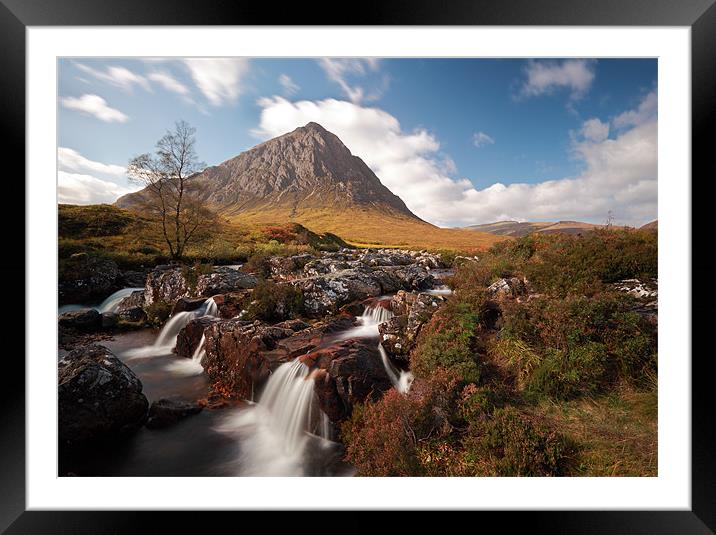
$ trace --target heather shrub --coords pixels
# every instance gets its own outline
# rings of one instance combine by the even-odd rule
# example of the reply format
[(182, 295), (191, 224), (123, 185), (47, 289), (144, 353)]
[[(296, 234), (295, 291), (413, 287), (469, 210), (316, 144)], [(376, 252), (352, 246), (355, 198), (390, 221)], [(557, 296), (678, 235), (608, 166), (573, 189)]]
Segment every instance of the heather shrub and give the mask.
[(452, 371), (438, 369), (429, 379), (415, 379), (409, 393), (404, 395), (391, 388), (380, 400), (354, 407), (352, 418), (343, 424), (341, 430), (342, 439), (346, 446), (346, 457), (361, 476), (417, 476), (428, 475), (418, 453), (431, 441), (448, 438), (452, 427), (451, 420), (456, 411), (457, 388), (458, 379)]
[(182, 275), (187, 284), (187, 287), (190, 294), (194, 294), (195, 293), (199, 278), (202, 275), (211, 273), (213, 267), (212, 264), (195, 263), (194, 265), (190, 266), (184, 265), (181, 269)]
[(512, 407), (508, 407), (495, 410), (489, 418), (470, 420), (468, 435), (464, 440), (466, 462), (474, 467), (478, 474), (493, 476), (557, 476), (565, 473), (573, 447), (565, 438), (558, 433), (532, 421)]
[(278, 284), (265, 280), (260, 282), (253, 291), (251, 295), (252, 300), (247, 310), (247, 317), (257, 319), (273, 322), (294, 318), (302, 314), (304, 310), (304, 298), (301, 290), (290, 284)]
[(478, 327), (479, 315), (466, 303), (453, 299), (434, 315), (430, 322), (423, 327), (418, 338), (416, 347), (411, 354), (411, 368), (416, 377), (428, 377), (439, 368), (446, 368), (454, 371), (463, 382), (478, 382), (480, 377), (479, 358), (476, 349), (476, 334)]

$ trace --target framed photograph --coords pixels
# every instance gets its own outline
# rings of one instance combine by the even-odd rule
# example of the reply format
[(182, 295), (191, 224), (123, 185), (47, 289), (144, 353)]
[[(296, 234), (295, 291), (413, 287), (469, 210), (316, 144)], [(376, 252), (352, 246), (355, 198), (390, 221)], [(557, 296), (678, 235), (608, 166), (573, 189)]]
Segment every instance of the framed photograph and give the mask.
[(9, 533), (131, 531), (140, 511), (354, 510), (525, 511), (518, 518), (539, 532), (712, 533), (716, 528), (713, 406), (707, 352), (693, 350), (692, 328), (706, 316), (695, 313), (692, 286), (711, 274), (691, 256), (710, 225), (691, 204), (711, 197), (695, 176), (714, 174), (704, 135), (714, 115), (716, 9), (711, 2), (530, 2), (376, 3), (318, 26), (298, 5), (282, 9), (214, 3), (125, 2), (111, 8), (77, 2), (3, 0), (0, 7), (5, 75), (2, 84), (7, 153), (25, 182), (7, 180), (8, 199), (26, 198), (25, 363), (7, 361), (13, 378), (3, 393), (2, 456), (4, 490), (0, 526)]

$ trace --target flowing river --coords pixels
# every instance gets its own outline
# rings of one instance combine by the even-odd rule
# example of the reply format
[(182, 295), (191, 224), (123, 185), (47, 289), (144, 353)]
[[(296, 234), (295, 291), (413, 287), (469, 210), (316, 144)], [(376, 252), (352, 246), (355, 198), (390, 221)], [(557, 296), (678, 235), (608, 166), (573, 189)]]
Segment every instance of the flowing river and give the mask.
[[(343, 460), (343, 446), (332, 440), (334, 431), (326, 415), (320, 409), (314, 392), (312, 372), (297, 358), (278, 367), (270, 377), (256, 401), (244, 401), (219, 409), (206, 409), (167, 428), (150, 430), (144, 427), (127, 440), (95, 452), (78, 454), (60, 461), (60, 474), (108, 476), (329, 476), (353, 475), (352, 469)], [(173, 351), (179, 332), (190, 320), (204, 316), (219, 316), (214, 299), (208, 299), (198, 310), (174, 314), (160, 331), (149, 329), (117, 334), (111, 339), (100, 342), (127, 364), (143, 383), (144, 392), (150, 402), (164, 398), (196, 401), (208, 397), (209, 385), (201, 364), (204, 353), (202, 338), (191, 359), (178, 357)], [(394, 387), (403, 393), (408, 391), (413, 375), (394, 366), (379, 342), (378, 325), (394, 315), (387, 306), (391, 296), (375, 299), (356, 320), (356, 326), (334, 336), (326, 345), (350, 338), (374, 338), (387, 373)], [(108, 310), (136, 289), (128, 288), (109, 297), (101, 306)]]

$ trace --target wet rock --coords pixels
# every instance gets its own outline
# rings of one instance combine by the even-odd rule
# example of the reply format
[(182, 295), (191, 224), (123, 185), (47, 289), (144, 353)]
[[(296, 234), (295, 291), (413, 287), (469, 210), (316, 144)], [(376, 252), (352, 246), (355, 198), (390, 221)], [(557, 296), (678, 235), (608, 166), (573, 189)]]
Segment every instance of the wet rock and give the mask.
[(120, 320), (131, 322), (142, 322), (146, 320), (146, 315), (144, 311), (144, 307), (145, 291), (141, 290), (137, 290), (125, 298), (118, 304), (117, 313)]
[(148, 274), (145, 286), (144, 295), (144, 307), (149, 306), (156, 302), (163, 302), (170, 303), (175, 302), (181, 298), (187, 296), (189, 291), (188, 284), (180, 269), (176, 268), (159, 266)]
[(214, 302), (216, 303), (220, 317), (226, 319), (236, 318), (243, 314), (251, 301), (252, 290), (248, 289), (230, 293), (213, 296)]
[(118, 314), (111, 312), (106, 312), (101, 314), (101, 329), (111, 329), (117, 326), (118, 322)]
[(161, 399), (152, 403), (149, 412), (146, 427), (150, 429), (161, 429), (175, 424), (186, 417), (200, 413), (203, 407), (198, 403), (179, 400)]
[(310, 326), (299, 320), (291, 320), (271, 326), (259, 321), (252, 322), (236, 319), (215, 321), (204, 330), (206, 355), (202, 363), (214, 389), (227, 397), (238, 397), (252, 400), (252, 395), (260, 389), (273, 371), (280, 365), (321, 346), (328, 337), (353, 326), (353, 318), (338, 317)]
[(361, 403), (369, 399), (374, 401), (380, 398), (383, 392), (391, 388), (391, 383), (383, 365), (375, 340), (365, 339), (348, 339), (324, 348), (317, 349), (301, 357), (302, 362), (312, 369), (316, 393), (321, 408), (332, 422), (339, 422), (350, 416), (353, 406), (357, 403)]
[(209, 316), (204, 316), (190, 321), (178, 332), (175, 350), (178, 356), (186, 358), (191, 358), (199, 344), (206, 328), (220, 319)]
[(58, 325), (62, 328), (85, 332), (93, 332), (102, 329), (102, 315), (96, 309), (90, 308), (86, 308), (63, 313), (58, 318)]
[(302, 320), (298, 319), (292, 319), (276, 324), (275, 327), (290, 329), (295, 332), (298, 332), (311, 327), (309, 324)]
[(287, 280), (298, 277), (306, 265), (315, 258), (313, 255), (306, 253), (289, 257), (283, 257), (275, 256), (270, 258), (269, 263), (271, 272), (271, 276), (275, 279)]
[(399, 291), (390, 302), (390, 308), (396, 315), (387, 322), (380, 324), (378, 328), (384, 349), (398, 360), (407, 361), (411, 350), (415, 345), (422, 326), (429, 321), (432, 316), (445, 301), (445, 297), (413, 292)]
[(206, 302), (206, 298), (194, 298), (182, 297), (177, 300), (171, 312), (172, 316), (179, 312), (190, 311), (196, 310), (202, 306)]
[(404, 268), (395, 270), (394, 273), (401, 281), (401, 287), (405, 289), (426, 290), (432, 288), (435, 284), (435, 280), (425, 267), (415, 265), (411, 265)]
[(64, 447), (73, 447), (98, 442), (113, 440), (129, 435), (142, 426), (147, 416), (148, 402), (142, 391), (142, 384), (135, 374), (105, 347), (98, 345), (93, 345), (74, 350), (61, 359), (58, 365), (58, 419), (60, 444)]
[(259, 321), (251, 322), (235, 319), (217, 321), (205, 329), (205, 348), (206, 354), (202, 363), (207, 374), (215, 389), (227, 397), (238, 397), (251, 400), (256, 386), (263, 384), (273, 370), (289, 358), (284, 350), (277, 350), (277, 342), (294, 334), (294, 330), (266, 325)]
[(200, 275), (196, 287), (196, 295), (205, 297), (232, 292), (237, 290), (253, 288), (257, 285), (258, 281), (255, 276), (227, 266), (219, 266), (214, 268), (212, 272), (208, 274)]
[(71, 265), (71, 269), (66, 269), (62, 279), (58, 284), (59, 304), (76, 303), (88, 303), (100, 301), (121, 287), (120, 270), (114, 261), (88, 255), (84, 253), (77, 253), (67, 260)]
[(143, 287), (145, 286), (148, 270), (143, 270), (141, 271), (125, 271), (121, 273), (121, 277), (122, 285), (126, 287)]

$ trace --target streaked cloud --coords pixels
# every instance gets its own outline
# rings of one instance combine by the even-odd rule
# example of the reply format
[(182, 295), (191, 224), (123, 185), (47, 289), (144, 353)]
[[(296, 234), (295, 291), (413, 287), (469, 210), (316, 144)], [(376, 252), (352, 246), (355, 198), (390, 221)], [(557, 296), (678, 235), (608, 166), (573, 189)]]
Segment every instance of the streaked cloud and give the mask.
[(60, 97), (61, 106), (96, 118), (105, 122), (116, 122), (123, 123), (129, 120), (128, 116), (120, 111), (109, 106), (106, 100), (99, 96), (94, 94), (85, 94), (80, 97)]
[(249, 69), (249, 60), (244, 58), (188, 58), (183, 61), (198, 88), (212, 106), (219, 106), (235, 103), (241, 93), (243, 80)]
[(478, 132), (474, 134), (472, 139), (474, 146), (478, 148), (482, 147), (486, 145), (491, 145), (495, 143), (494, 139), (490, 136), (483, 132)]

